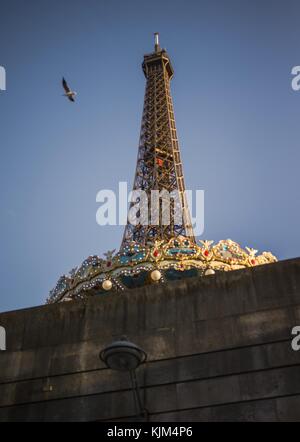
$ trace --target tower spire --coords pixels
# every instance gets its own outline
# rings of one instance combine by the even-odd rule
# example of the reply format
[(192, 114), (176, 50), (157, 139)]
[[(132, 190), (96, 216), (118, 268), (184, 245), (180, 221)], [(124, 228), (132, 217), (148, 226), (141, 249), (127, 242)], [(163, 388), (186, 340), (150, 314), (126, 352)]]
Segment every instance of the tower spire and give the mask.
[(159, 37), (159, 33), (157, 32), (154, 33), (155, 41), (155, 52), (159, 52), (160, 50)]

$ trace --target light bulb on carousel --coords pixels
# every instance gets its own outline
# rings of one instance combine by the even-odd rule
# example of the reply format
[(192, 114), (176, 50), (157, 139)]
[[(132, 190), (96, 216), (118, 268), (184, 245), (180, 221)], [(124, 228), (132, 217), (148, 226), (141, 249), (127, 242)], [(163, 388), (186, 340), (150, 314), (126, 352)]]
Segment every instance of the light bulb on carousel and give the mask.
[(102, 284), (102, 288), (106, 291), (107, 291), (111, 290), (112, 286), (112, 284), (111, 280), (107, 279), (108, 280), (104, 280)]
[(152, 280), (152, 281), (157, 282), (161, 279), (162, 275), (160, 271), (156, 269), (151, 272), (150, 276)]
[(215, 273), (215, 272), (212, 268), (208, 268), (205, 272), (205, 276), (208, 276), (216, 274)]

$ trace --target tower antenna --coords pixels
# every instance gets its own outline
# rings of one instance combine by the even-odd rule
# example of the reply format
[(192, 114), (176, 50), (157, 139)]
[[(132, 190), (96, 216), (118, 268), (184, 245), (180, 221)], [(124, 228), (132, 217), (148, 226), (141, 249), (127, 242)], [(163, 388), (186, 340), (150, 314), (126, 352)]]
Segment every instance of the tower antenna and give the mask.
[(159, 52), (160, 51), (159, 38), (159, 33), (157, 32), (154, 33), (155, 39), (155, 52)]

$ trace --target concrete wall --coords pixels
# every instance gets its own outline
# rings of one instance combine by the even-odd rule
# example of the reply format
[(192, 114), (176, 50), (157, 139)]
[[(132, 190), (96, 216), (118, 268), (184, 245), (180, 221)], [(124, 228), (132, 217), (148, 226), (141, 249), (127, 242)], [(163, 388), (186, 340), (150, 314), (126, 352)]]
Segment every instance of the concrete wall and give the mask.
[(124, 334), (148, 353), (148, 362), (138, 370), (138, 376), (150, 421), (255, 421), (264, 420), (273, 421), (300, 420), (300, 353), (291, 350), (291, 329), (300, 323), (300, 258), (244, 270), (139, 289), (121, 294), (111, 294), (82, 301), (52, 305), (0, 314), (0, 326), (5, 326), (7, 333), (7, 352), (0, 352), (0, 420), (68, 421), (119, 420), (131, 420), (134, 410), (129, 378), (126, 373), (117, 373), (105, 368), (98, 358), (99, 351), (107, 344)]

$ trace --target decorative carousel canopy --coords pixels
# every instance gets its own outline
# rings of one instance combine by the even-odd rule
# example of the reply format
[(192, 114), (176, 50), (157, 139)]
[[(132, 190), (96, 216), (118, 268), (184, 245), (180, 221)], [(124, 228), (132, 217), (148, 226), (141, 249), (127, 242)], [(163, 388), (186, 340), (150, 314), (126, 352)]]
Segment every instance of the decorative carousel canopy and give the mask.
[(146, 285), (154, 284), (196, 276), (208, 276), (220, 271), (230, 271), (270, 263), (278, 261), (269, 251), (257, 256), (257, 250), (246, 247), (245, 250), (238, 244), (231, 240), (223, 240), (213, 246), (213, 241), (200, 241), (198, 245), (186, 237), (180, 236), (167, 241), (159, 241), (143, 246), (138, 243), (133, 242), (126, 245), (115, 255), (115, 250), (105, 253), (105, 260), (97, 256), (90, 256), (83, 262), (81, 266), (74, 269), (67, 275), (62, 276), (59, 280), (56, 287), (50, 293), (46, 303), (53, 303), (85, 298), (89, 296), (106, 294), (110, 292), (120, 292)]

